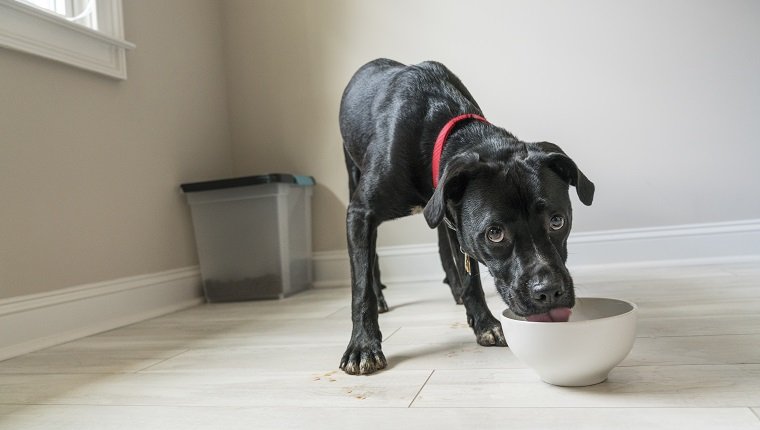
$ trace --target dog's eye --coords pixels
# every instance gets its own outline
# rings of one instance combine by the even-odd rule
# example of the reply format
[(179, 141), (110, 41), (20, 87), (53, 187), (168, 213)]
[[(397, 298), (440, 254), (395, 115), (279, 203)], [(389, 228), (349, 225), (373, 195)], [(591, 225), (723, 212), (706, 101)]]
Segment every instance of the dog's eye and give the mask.
[(553, 215), (550, 220), (549, 225), (552, 230), (559, 230), (563, 227), (565, 223), (565, 219), (563, 216), (559, 215)]
[(504, 240), (505, 236), (504, 230), (498, 226), (490, 226), (486, 232), (486, 236), (489, 241), (496, 243), (502, 242)]

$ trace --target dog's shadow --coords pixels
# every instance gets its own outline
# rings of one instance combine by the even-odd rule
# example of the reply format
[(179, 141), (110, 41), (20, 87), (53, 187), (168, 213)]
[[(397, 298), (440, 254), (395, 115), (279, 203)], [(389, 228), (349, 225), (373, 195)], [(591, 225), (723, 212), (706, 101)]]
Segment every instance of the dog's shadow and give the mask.
[[(416, 360), (423, 360), (427, 357), (435, 356), (443, 354), (450, 354), (449, 357), (454, 357), (459, 354), (462, 348), (462, 343), (443, 343), (439, 344), (431, 344), (419, 345), (412, 350), (407, 348), (403, 351), (386, 353), (387, 363), (386, 371), (392, 369), (404, 363)], [(429, 369), (437, 366), (421, 364), (418, 369)]]
[(407, 307), (409, 306), (423, 304), (433, 302), (433, 300), (414, 300), (416, 301), (411, 301), (399, 304), (389, 306), (389, 311), (387, 312), (392, 312), (397, 309)]

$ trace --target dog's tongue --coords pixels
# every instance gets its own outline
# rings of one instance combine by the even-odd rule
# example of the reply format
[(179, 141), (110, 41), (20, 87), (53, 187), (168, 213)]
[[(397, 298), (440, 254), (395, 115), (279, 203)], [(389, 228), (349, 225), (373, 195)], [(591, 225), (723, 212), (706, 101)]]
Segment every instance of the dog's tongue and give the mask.
[(540, 314), (530, 315), (525, 317), (527, 321), (534, 322), (567, 322), (571, 314), (571, 308), (555, 308), (546, 313)]

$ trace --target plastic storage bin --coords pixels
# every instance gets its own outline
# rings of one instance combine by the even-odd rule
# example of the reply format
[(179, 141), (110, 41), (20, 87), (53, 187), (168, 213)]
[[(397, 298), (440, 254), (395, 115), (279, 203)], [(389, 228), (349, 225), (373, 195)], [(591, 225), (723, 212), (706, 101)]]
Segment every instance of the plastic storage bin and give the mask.
[(274, 298), (281, 298), (309, 288), (312, 283), (311, 256), (311, 200), (314, 178), (284, 174), (273, 174), (185, 184), (180, 185), (190, 206), (200, 264), (204, 293), (208, 302), (235, 301)]

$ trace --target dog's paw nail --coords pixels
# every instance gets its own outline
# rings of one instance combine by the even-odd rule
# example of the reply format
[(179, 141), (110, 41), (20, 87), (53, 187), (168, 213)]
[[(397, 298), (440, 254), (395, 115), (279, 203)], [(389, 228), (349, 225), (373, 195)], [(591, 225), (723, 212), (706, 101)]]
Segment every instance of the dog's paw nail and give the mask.
[(387, 367), (387, 361), (380, 348), (368, 347), (366, 348), (349, 346), (340, 364), (340, 368), (348, 374), (355, 375), (363, 375), (370, 374)]
[(354, 375), (358, 373), (358, 369), (354, 363), (346, 363), (341, 366), (342, 371), (343, 370), (348, 374)]
[(485, 346), (490, 346), (495, 344), (495, 339), (493, 335), (489, 332), (477, 336), (477, 340), (478, 344)]
[(483, 346), (508, 346), (502, 329), (500, 325), (499, 326), (495, 326), (481, 333), (476, 335), (477, 343)]

